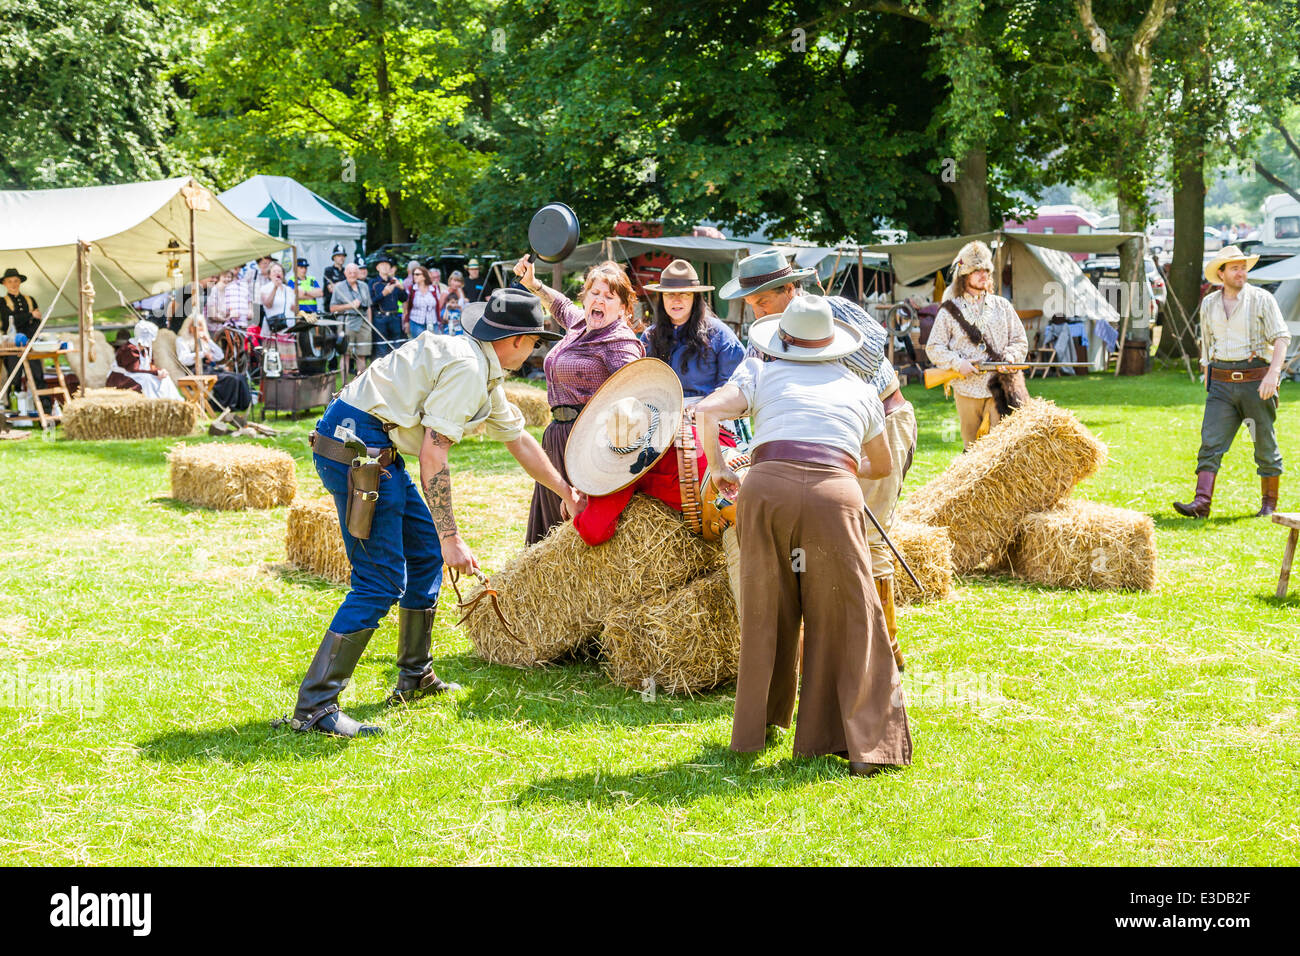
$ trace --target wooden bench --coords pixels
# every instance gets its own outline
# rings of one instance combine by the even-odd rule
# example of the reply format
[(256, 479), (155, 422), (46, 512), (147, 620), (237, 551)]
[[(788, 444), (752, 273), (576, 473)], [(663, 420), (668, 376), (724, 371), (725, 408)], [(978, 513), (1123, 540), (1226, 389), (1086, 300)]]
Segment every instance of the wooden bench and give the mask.
[(1290, 529), (1287, 543), (1284, 552), (1277, 589), (1277, 596), (1280, 600), (1286, 597), (1291, 569), (1297, 546), (1297, 541), (1300, 536), (1300, 513), (1273, 513), (1272, 518), (1273, 522)]
[(187, 375), (176, 378), (175, 383), (185, 399), (197, 405), (205, 416), (210, 417), (217, 416), (219, 412), (212, 397), (212, 393), (217, 381), (217, 375)]

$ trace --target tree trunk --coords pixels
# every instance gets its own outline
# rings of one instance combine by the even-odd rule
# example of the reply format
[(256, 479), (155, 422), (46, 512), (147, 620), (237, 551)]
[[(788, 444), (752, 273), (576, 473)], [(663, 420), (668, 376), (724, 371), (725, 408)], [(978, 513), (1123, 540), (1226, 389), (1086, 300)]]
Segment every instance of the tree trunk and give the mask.
[(409, 238), (407, 231), (402, 221), (396, 200), (390, 190), (388, 197), (388, 207), (391, 235), (390, 242), (395, 243), (406, 243)]
[[(1175, 147), (1174, 232), (1174, 248), (1168, 283), (1169, 299), (1164, 309), (1163, 327), (1158, 355), (1163, 358), (1182, 358), (1176, 341), (1181, 337), (1182, 345), (1195, 363), (1198, 355), (1197, 337), (1198, 323), (1193, 317), (1199, 300), (1202, 280), (1204, 237), (1204, 208), (1206, 189), (1204, 171), (1205, 142), (1203, 134), (1198, 131), (1180, 137)], [(1191, 320), (1190, 328), (1184, 328), (1183, 314)]]
[(953, 192), (957, 205), (959, 228), (962, 235), (967, 235), (991, 231), (988, 192), (987, 150), (983, 147), (970, 149), (957, 168), (954, 182), (947, 184)]

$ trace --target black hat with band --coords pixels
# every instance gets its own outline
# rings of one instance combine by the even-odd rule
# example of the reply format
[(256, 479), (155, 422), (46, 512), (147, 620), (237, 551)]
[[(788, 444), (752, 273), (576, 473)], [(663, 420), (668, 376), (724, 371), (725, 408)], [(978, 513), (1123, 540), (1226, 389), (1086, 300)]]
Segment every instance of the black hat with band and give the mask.
[(554, 341), (563, 338), (563, 333), (546, 328), (546, 315), (538, 297), (520, 289), (507, 287), (494, 290), (486, 301), (472, 303), (464, 307), (460, 323), (466, 333), (481, 341), (494, 341), (517, 335), (534, 335), (540, 338)]

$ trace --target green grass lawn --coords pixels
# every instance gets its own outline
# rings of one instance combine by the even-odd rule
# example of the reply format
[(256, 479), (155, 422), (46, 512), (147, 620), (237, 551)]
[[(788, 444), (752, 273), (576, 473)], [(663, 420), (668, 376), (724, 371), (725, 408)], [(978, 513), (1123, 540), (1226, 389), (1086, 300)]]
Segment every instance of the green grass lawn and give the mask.
[[(268, 720), (291, 710), (298, 682), (343, 591), (283, 567), (286, 512), (208, 513), (169, 500), (165, 456), (173, 440), (88, 444), (32, 438), (0, 445), (6, 528), (0, 577), (0, 859), (12, 864), (543, 863), (1267, 864), (1300, 862), (1299, 597), (1273, 598), (1285, 532), (1253, 515), (1259, 491), (1244, 433), (1226, 462), (1210, 521), (1179, 519), (1169, 502), (1191, 496), (1203, 390), (1183, 376), (1164, 372), (1137, 379), (1032, 382), (1031, 390), (1068, 406), (1111, 447), (1111, 463), (1077, 494), (1154, 515), (1161, 559), (1156, 593), (1066, 592), (993, 577), (962, 579), (952, 600), (901, 613), (916, 763), (906, 771), (865, 780), (848, 778), (843, 761), (792, 759), (789, 734), (758, 757), (729, 754), (732, 688), (689, 699), (643, 696), (611, 686), (591, 663), (520, 672), (478, 661), (444, 609), (434, 639), (438, 671), (467, 685), (462, 694), (394, 710), (380, 704), (394, 677), (395, 615), (376, 634), (342, 703), (353, 715), (382, 722), (386, 736), (352, 743), (269, 730)], [(500, 446), (470, 438), (452, 453), (461, 523), (486, 568), (499, 568), (522, 543), (531, 486)], [(939, 394), (908, 387), (922, 426), (911, 488), (940, 471), (959, 451), (953, 408)], [(276, 444), (297, 458), (301, 493), (321, 494), (305, 440), (312, 422), (285, 423)], [(1290, 464), (1300, 455), (1300, 421), (1285, 385), (1280, 441)], [(1282, 508), (1300, 510), (1300, 486), (1283, 478)]]

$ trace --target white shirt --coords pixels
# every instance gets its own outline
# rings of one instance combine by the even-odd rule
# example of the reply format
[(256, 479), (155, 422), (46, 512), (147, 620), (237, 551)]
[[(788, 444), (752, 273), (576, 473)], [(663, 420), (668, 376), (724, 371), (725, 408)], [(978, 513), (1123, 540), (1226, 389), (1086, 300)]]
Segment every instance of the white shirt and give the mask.
[(733, 373), (728, 382), (740, 390), (748, 402), (747, 414), (753, 416), (755, 435), (751, 448), (768, 441), (791, 440), (814, 442), (839, 448), (859, 460), (863, 445), (884, 431), (884, 409), (874, 388), (839, 362), (801, 362), (785, 360), (766, 361), (752, 356), (744, 360)]
[(505, 442), (514, 441), (524, 433), (525, 421), (518, 409), (507, 401), (503, 387), (505, 376), (493, 347), (468, 336), (448, 337), (426, 331), (371, 365), (338, 395), (343, 402), (399, 427), (390, 434), (400, 452), (418, 456), (426, 429), (433, 430), (458, 443), (467, 429), (484, 421), (486, 437)]

